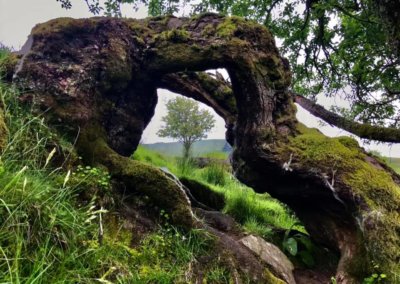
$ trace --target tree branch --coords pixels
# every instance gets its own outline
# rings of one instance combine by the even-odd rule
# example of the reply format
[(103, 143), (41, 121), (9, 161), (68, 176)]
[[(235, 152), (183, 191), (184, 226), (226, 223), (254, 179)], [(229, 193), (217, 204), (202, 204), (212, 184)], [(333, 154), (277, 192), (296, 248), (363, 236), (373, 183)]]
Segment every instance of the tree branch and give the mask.
[(159, 88), (164, 88), (187, 97), (195, 99), (211, 107), (228, 123), (235, 121), (237, 112), (234, 96), (231, 87), (230, 83), (219, 76), (212, 76), (211, 74), (204, 72), (181, 72), (164, 75), (159, 84)]
[[(159, 86), (189, 97), (194, 98), (202, 102), (215, 109), (219, 115), (223, 117), (227, 123), (235, 121), (236, 113), (236, 108), (226, 102), (229, 98), (233, 99), (233, 93), (229, 82), (216, 78), (205, 72), (188, 72), (184, 73), (179, 73), (169, 74), (163, 77)], [(400, 143), (400, 129), (383, 127), (352, 121), (326, 109), (322, 106), (305, 97), (292, 92), (295, 102), (297, 103), (313, 115), (323, 120), (327, 123), (347, 131), (361, 138), (391, 143)], [(216, 95), (216, 92), (221, 92), (222, 89), (225, 96), (223, 97)]]
[(293, 93), (294, 98), (296, 103), (297, 103), (309, 112), (315, 116), (321, 119), (330, 124), (347, 131), (361, 138), (375, 140), (383, 142), (396, 143), (400, 143), (400, 129), (375, 126), (369, 124), (359, 123), (345, 118), (337, 114), (327, 110), (322, 106), (298, 94)]

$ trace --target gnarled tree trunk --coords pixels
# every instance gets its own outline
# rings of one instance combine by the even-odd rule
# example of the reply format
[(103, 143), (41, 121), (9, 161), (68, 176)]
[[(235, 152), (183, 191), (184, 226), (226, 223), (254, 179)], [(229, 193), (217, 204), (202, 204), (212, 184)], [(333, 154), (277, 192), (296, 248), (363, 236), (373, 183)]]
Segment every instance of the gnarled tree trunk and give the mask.
[[(336, 275), (338, 283), (358, 283), (362, 277), (372, 272), (372, 261), (380, 265), (380, 269), (391, 277), (391, 281), (398, 281), (400, 250), (400, 178), (383, 163), (365, 153), (352, 138), (327, 138), (315, 129), (309, 129), (296, 121), (294, 99), (289, 91), (291, 75), (287, 61), (280, 56), (272, 36), (264, 26), (239, 18), (207, 14), (192, 18), (163, 17), (140, 20), (101, 18), (75, 20), (66, 18), (53, 20), (35, 27), (32, 32), (30, 49), (20, 62), (16, 76), (20, 85), (31, 91), (33, 102), (45, 112), (50, 123), (68, 135), (72, 141), (78, 136), (77, 149), (86, 160), (103, 164), (114, 174), (134, 186), (135, 169), (133, 165), (126, 171), (123, 157), (134, 153), (144, 129), (152, 117), (157, 100), (156, 88), (163, 87), (201, 101), (211, 106), (225, 119), (227, 127), (227, 139), (233, 147), (232, 165), (237, 177), (258, 192), (267, 192), (290, 206), (304, 223), (308, 231), (315, 240), (339, 251), (341, 256)], [(232, 84), (202, 73), (176, 73), (186, 71), (202, 71), (214, 68), (227, 68)], [(184, 222), (191, 223), (190, 214), (182, 208), (175, 208), (173, 212), (185, 215)]]

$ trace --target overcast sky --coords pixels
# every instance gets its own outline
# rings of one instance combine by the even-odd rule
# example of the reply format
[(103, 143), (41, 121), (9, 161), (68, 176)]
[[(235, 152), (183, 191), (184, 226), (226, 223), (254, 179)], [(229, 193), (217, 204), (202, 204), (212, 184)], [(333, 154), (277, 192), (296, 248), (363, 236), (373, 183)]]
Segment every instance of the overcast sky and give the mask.
[[(72, 0), (73, 7), (69, 10), (62, 9), (56, 0), (0, 0), (0, 43), (18, 50), (24, 43), (33, 26), (57, 17), (67, 17), (80, 18), (93, 16), (89, 12), (83, 0)], [(166, 114), (165, 101), (177, 95), (165, 90), (159, 90), (159, 102), (156, 109), (155, 115), (143, 135), (142, 142), (146, 143), (163, 142), (172, 141), (169, 139), (157, 137), (156, 133), (161, 125), (161, 117)], [(298, 119), (310, 127), (316, 127), (329, 136), (347, 135), (349, 134), (337, 128), (328, 126), (321, 126), (322, 122), (298, 107)], [(387, 156), (396, 157), (400, 157), (400, 145), (388, 145), (372, 143), (364, 144), (361, 140), (360, 142), (365, 148), (378, 151)], [(211, 110), (216, 117), (217, 122), (215, 127), (207, 138), (214, 139), (223, 139), (225, 131), (224, 121)], [(135, 12), (127, 5), (122, 8), (123, 16), (128, 17), (142, 18), (147, 16), (147, 12), (144, 7)], [(346, 106), (345, 102), (337, 98), (333, 99), (320, 98), (319, 103), (328, 107), (333, 104), (337, 105)]]

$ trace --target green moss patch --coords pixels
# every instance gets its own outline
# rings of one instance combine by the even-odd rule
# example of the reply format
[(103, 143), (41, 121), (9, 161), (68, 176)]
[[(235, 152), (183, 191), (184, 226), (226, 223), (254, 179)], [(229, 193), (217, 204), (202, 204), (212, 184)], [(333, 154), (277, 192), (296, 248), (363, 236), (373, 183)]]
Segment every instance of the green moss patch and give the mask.
[(32, 30), (31, 34), (35, 36), (48, 36), (51, 34), (63, 31), (65, 32), (68, 31), (73, 32), (79, 29), (87, 28), (88, 29), (94, 27), (96, 22), (101, 18), (78, 19), (80, 20), (66, 17), (62, 17), (48, 21), (48, 22), (36, 25)]
[(336, 172), (335, 177), (336, 183), (353, 195), (355, 200), (362, 200), (359, 204), (359, 221), (365, 244), (370, 260), (379, 264), (384, 273), (399, 273), (398, 260), (400, 256), (400, 240), (398, 234), (400, 230), (400, 186), (394, 182), (391, 174), (377, 164), (370, 163), (365, 153), (354, 139), (347, 137), (328, 138), (315, 129), (310, 129), (300, 124), (298, 130), (301, 134), (291, 139), (287, 150), (293, 154), (293, 166), (300, 162), (303, 168), (306, 164), (310, 171), (314, 168), (322, 174), (327, 174), (331, 179), (332, 171)]

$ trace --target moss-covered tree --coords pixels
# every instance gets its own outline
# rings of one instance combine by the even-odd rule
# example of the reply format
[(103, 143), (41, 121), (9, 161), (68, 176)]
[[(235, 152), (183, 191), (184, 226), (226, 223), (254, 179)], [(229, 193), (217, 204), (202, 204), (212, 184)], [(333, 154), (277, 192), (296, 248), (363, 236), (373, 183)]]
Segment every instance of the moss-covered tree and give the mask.
[[(147, 6), (149, 14), (154, 16), (180, 13), (185, 5), (191, 4), (193, 13), (213, 11), (227, 15), (241, 16), (254, 20), (270, 29), (281, 41), (283, 55), (288, 58), (293, 70), (293, 90), (299, 95), (313, 99), (316, 95), (335, 96), (340, 95), (346, 98), (351, 110), (335, 108), (336, 116), (343, 113), (350, 118), (343, 124), (344, 118), (333, 119), (325, 112), (316, 111), (314, 114), (328, 120), (332, 124), (342, 128), (350, 122), (346, 130), (362, 137), (386, 142), (399, 141), (400, 114), (398, 104), (400, 97), (399, 62), (400, 39), (398, 13), (400, 6), (397, 0), (373, 0), (369, 1), (351, 0), (333, 0), (329, 1), (307, 0), (292, 1), (288, 0), (239, 1), (209, 0), (196, 1), (164, 0), (107, 0), (104, 5), (98, 0), (85, 1), (93, 14), (121, 15), (121, 4), (127, 4), (136, 9), (139, 5)], [(390, 127), (389, 131), (357, 130), (358, 124), (350, 123), (354, 120), (358, 122)], [(71, 8), (71, 0), (57, 0), (66, 8)], [(309, 107), (309, 112), (317, 109)]]
[[(392, 282), (398, 280), (399, 271), (400, 243), (398, 235), (400, 228), (400, 177), (379, 160), (369, 155), (351, 137), (327, 138), (316, 129), (309, 129), (297, 122), (293, 94), (289, 89), (292, 84), (288, 61), (281, 57), (270, 32), (264, 27), (254, 22), (236, 17), (225, 17), (213, 14), (206, 14), (192, 18), (159, 17), (140, 20), (107, 18), (99, 18), (75, 20), (66, 18), (53, 20), (35, 27), (28, 42), (27, 52), (17, 67), (16, 82), (27, 91), (23, 99), (37, 106), (38, 110), (43, 110), (49, 122), (73, 142), (78, 136), (76, 148), (87, 163), (100, 164), (108, 168), (113, 177), (123, 182), (129, 190), (143, 190), (157, 202), (168, 208), (175, 222), (182, 222), (187, 226), (196, 223), (186, 203), (184, 193), (178, 190), (158, 171), (144, 173), (142, 168), (125, 157), (134, 153), (144, 129), (152, 117), (157, 100), (156, 89), (162, 86), (211, 105), (226, 121), (228, 141), (233, 145), (232, 166), (239, 179), (259, 192), (267, 192), (289, 205), (304, 223), (314, 240), (340, 253), (336, 276), (338, 283), (357, 283), (374, 270), (372, 262), (378, 264)], [(211, 68), (227, 68), (232, 83), (200, 73), (191, 73)], [(148, 183), (153, 178), (159, 180)], [(170, 198), (176, 194), (178, 199)]]

